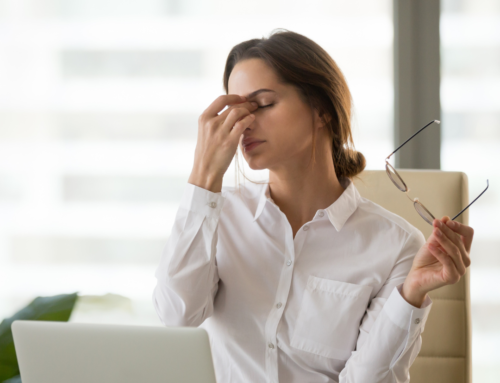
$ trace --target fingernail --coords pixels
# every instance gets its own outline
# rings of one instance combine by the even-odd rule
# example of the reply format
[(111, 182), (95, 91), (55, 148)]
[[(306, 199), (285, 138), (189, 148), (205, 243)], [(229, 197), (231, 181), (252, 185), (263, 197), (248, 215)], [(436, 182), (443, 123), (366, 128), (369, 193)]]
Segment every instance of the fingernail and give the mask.
[(255, 102), (251, 102), (251, 105), (255, 107), (259, 106), (257, 105), (259, 104)]
[(436, 235), (439, 236), (443, 235), (442, 234), (442, 233), (438, 228), (436, 231)]
[(443, 224), (442, 223), (439, 219), (437, 222), (437, 226), (440, 227), (442, 227)]

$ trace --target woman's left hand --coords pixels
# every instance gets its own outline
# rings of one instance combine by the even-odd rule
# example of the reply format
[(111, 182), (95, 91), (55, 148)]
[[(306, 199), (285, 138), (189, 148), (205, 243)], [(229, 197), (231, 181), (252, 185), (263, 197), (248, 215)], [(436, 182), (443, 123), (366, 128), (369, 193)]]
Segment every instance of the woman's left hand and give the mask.
[(428, 292), (443, 286), (457, 283), (464, 274), (471, 263), (470, 256), (470, 252), (474, 231), (471, 227), (459, 223), (451, 220), (447, 215), (440, 220), (435, 219), (433, 223), (434, 228), (433, 232), (426, 242), (415, 256), (412, 267), (404, 283), (402, 290), (402, 294), (403, 298), (416, 307), (421, 307), (425, 299)]

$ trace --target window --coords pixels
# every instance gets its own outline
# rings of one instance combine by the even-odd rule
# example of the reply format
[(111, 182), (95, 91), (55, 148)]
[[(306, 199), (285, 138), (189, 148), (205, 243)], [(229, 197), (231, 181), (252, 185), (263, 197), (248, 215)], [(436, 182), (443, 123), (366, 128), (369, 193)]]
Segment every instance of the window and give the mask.
[[(306, 35), (324, 47), (337, 62), (346, 76), (353, 94), (355, 111), (354, 143), (367, 156), (368, 168), (383, 168), (385, 156), (392, 150), (393, 87), (392, 82), (392, 2), (388, 0), (374, 2), (366, 0), (356, 2), (259, 0), (255, 2), (202, 0), (66, 0), (5, 0), (0, 3), (0, 67), (0, 286), (0, 318), (9, 315), (39, 295), (53, 295), (78, 291), (80, 295), (116, 294), (117, 302), (124, 302), (126, 309), (97, 317), (81, 311), (78, 320), (120, 323), (160, 324), (150, 300), (155, 283), (154, 273), (170, 231), (180, 198), (192, 168), (199, 115), (223, 91), (222, 78), (226, 56), (233, 45), (248, 39), (266, 36), (275, 28), (284, 28)], [(224, 178), (224, 185), (235, 185), (233, 163)], [(255, 180), (266, 177), (266, 172), (255, 172), (245, 166), (245, 174)]]
[(479, 382), (496, 382), (500, 373), (500, 354), (497, 347), (500, 342), (500, 290), (496, 287), (500, 274), (500, 239), (496, 220), (500, 211), (500, 197), (498, 165), (500, 161), (500, 37), (500, 2), (493, 0), (465, 0), (457, 1), (447, 0), (442, 2), (441, 31), (442, 82), (441, 87), (442, 115), (442, 170), (463, 171), (469, 176), (470, 199), (475, 198), (486, 186), (486, 178), (490, 183), (490, 189), (470, 208), (469, 223), (475, 230), (471, 256), (471, 292), (473, 335), (473, 380)]

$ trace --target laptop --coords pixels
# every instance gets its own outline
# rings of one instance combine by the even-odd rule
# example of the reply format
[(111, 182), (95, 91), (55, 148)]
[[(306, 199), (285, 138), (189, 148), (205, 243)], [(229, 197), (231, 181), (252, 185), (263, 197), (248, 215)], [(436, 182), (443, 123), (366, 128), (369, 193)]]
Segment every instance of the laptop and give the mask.
[(41, 321), (17, 320), (12, 323), (13, 338), (23, 383), (135, 383), (140, 382), (157, 383), (216, 383), (215, 375), (208, 334), (203, 328), (187, 327), (157, 327)]

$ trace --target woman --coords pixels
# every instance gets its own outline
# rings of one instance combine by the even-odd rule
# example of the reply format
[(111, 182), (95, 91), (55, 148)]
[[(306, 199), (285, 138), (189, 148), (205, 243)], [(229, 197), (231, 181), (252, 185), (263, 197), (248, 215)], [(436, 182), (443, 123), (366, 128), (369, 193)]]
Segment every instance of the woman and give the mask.
[[(234, 47), (228, 56), (224, 76), (225, 95), (216, 99), (200, 116), (194, 166), (179, 208), (171, 235), (156, 273), (157, 283), (153, 296), (154, 307), (163, 323), (170, 326), (201, 326), (209, 332), (218, 382), (409, 382), (409, 369), (421, 348), (421, 336), (432, 302), (427, 293), (441, 286), (458, 282), (470, 264), (469, 255), (473, 233), (472, 228), (452, 221), (447, 217), (434, 221), (434, 231), (427, 241), (419, 230), (400, 217), (359, 195), (351, 180), (365, 168), (364, 156), (352, 148), (350, 91), (341, 72), (331, 57), (318, 45), (302, 35), (284, 30), (265, 38), (246, 41)], [(269, 169), (269, 183), (245, 185), (242, 189), (222, 186), (222, 179), (239, 145), (251, 169)]]

